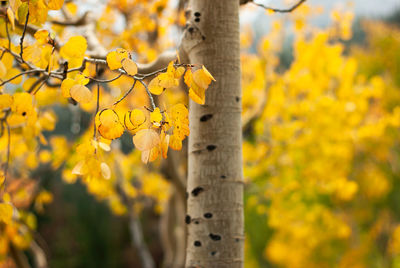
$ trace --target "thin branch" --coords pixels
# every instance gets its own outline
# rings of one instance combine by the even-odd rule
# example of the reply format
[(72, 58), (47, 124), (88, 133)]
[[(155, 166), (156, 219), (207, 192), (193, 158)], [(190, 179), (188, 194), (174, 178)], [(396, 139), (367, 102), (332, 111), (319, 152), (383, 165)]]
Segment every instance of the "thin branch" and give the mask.
[(148, 86), (141, 80), (138, 81), (144, 86), (149, 97), (153, 112), (156, 108), (156, 105), (155, 105), (153, 96), (152, 95), (148, 88)]
[(25, 36), (27, 28), (29, 16), (29, 9), (28, 9), (25, 22), (22, 34), (20, 40), (20, 56), (23, 62), (24, 62), (23, 55), (23, 43)]
[(39, 69), (32, 69), (34, 70), (29, 70), (19, 73), (16, 75), (0, 83), (0, 86), (2, 86), (7, 83), (25, 74), (27, 74), (39, 72), (45, 72), (45, 70)]
[(134, 88), (137, 81), (136, 79), (135, 79), (133, 84), (131, 88), (124, 94), (124, 96), (114, 103), (113, 106), (117, 105), (119, 103), (129, 95)]
[(46, 82), (47, 81), (49, 77), (46, 77), (38, 87), (35, 91), (32, 92), (33, 95), (35, 95), (42, 87)]
[(124, 73), (120, 73), (119, 75), (111, 79), (104, 80), (100, 79), (97, 79), (93, 77), (86, 77), (89, 78), (91, 80), (92, 80), (98, 83), (107, 83), (112, 82), (116, 80), (122, 76), (123, 74)]
[(47, 79), (49, 77), (45, 76), (42, 76), (38, 78), (30, 87), (27, 92), (29, 93), (33, 93), (35, 90), (36, 86), (37, 86)]
[(299, 0), (298, 2), (289, 8), (285, 9), (274, 8), (266, 6), (264, 4), (253, 2), (255, 1), (248, 1), (252, 3), (254, 3), (253, 4), (263, 8), (267, 10), (274, 11), (272, 12), (285, 13), (289, 13), (293, 11), (305, 2), (307, 1), (305, 0)]

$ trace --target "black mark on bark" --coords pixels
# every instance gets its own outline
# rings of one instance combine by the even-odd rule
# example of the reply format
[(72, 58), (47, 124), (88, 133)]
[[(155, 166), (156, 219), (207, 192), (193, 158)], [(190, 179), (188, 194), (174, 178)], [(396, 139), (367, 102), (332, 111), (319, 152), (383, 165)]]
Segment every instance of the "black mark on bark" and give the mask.
[(201, 242), (199, 241), (195, 241), (194, 244), (194, 246), (199, 247), (201, 247)]
[(218, 147), (215, 145), (209, 145), (205, 148), (209, 151), (212, 151), (216, 149)]
[(190, 224), (191, 220), (191, 217), (188, 215), (186, 215), (185, 219), (185, 223), (188, 224)]
[(204, 188), (200, 187), (197, 187), (193, 189), (192, 192), (191, 192), (193, 196), (197, 196), (199, 194), (204, 191)]
[(200, 119), (201, 122), (205, 122), (212, 118), (213, 116), (213, 114), (205, 114), (207, 115), (203, 115)]
[(226, 179), (226, 176), (225, 175), (221, 175), (220, 178), (222, 179)]
[(209, 236), (212, 240), (217, 241), (221, 240), (221, 236), (219, 235), (214, 234), (210, 233)]
[(212, 218), (213, 214), (211, 213), (206, 213), (205, 212), (204, 217), (208, 219)]

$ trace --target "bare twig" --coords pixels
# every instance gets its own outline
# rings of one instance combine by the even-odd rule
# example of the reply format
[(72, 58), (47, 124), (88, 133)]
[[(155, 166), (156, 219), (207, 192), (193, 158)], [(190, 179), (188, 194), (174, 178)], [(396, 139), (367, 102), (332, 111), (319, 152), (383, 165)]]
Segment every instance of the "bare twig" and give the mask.
[(119, 103), (129, 95), (134, 88), (137, 81), (136, 79), (135, 79), (133, 84), (129, 90), (124, 94), (124, 96), (114, 103), (113, 106), (117, 105)]
[(24, 62), (23, 55), (23, 43), (24, 39), (27, 29), (28, 22), (29, 16), (29, 9), (28, 9), (25, 22), (22, 34), (20, 40), (20, 55), (22, 62)]
[(36, 87), (40, 84), (47, 79), (47, 76), (42, 76), (38, 78), (30, 87), (27, 92), (30, 93), (34, 92)]
[(121, 73), (115, 77), (111, 79), (107, 79), (105, 80), (99, 79), (92, 77), (86, 77), (89, 78), (91, 80), (92, 80), (98, 83), (109, 83), (114, 81), (121, 77), (124, 74), (122, 73)]
[(152, 108), (152, 110), (153, 112), (156, 108), (156, 106), (154, 102), (154, 99), (150, 91), (149, 90), (147, 85), (141, 80), (138, 81), (144, 86), (149, 97)]
[(19, 73), (16, 75), (0, 83), (0, 86), (2, 86), (9, 82), (10, 82), (15, 79), (25, 74), (36, 73), (45, 72), (45, 70), (41, 69), (32, 69), (34, 70), (29, 70)]

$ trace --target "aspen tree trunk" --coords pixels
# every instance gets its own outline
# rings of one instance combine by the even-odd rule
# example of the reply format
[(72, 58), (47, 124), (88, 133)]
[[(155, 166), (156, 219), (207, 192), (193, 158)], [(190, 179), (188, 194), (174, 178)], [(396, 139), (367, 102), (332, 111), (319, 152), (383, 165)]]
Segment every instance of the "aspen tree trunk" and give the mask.
[(204, 64), (216, 79), (207, 91), (205, 105), (199, 105), (191, 101), (189, 110), (190, 128), (188, 159), (188, 205), (186, 219), (188, 231), (186, 267), (219, 268), (230, 267), (228, 268), (243, 267), (244, 228), (243, 217), (242, 135), (241, 126), (241, 100), (239, 22), (239, 0), (190, 0), (189, 7), (189, 22), (182, 43), (182, 48), (186, 53), (190, 62), (194, 64)]

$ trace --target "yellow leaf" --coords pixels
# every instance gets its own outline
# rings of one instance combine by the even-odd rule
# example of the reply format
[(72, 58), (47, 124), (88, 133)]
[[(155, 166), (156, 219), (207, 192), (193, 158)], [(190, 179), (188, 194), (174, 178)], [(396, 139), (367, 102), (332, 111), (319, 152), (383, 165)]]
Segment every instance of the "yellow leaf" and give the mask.
[(11, 95), (7, 94), (3, 94), (1, 95), (0, 96), (0, 110), (11, 107), (11, 106), (13, 102), (13, 97)]
[(88, 84), (90, 80), (83, 75), (83, 74), (80, 73), (75, 76), (75, 81), (79, 84), (84, 85)]
[(32, 20), (30, 20), (30, 23), (39, 24), (41, 24), (45, 22), (47, 18), (48, 8), (44, 1), (45, 0), (37, 0), (35, 1), (29, 1), (29, 10), (30, 18), (32, 18)]
[(161, 85), (160, 87), (160, 82), (158, 77), (156, 77), (152, 79), (148, 85), (149, 90), (152, 94), (157, 95), (159, 95), (164, 91), (165, 87), (164, 89)]
[(125, 126), (128, 130), (132, 130), (136, 129), (142, 125), (146, 120), (145, 114), (144, 114), (142, 110), (138, 109), (135, 109), (131, 111), (126, 112), (124, 116), (124, 122)]
[(110, 140), (118, 138), (123, 134), (124, 130), (124, 129), (119, 119), (118, 114), (114, 111), (110, 109), (106, 109), (98, 113), (96, 123), (99, 132), (102, 137)]
[(85, 38), (81, 36), (72, 36), (67, 42), (60, 50), (60, 55), (64, 58), (68, 60), (77, 59), (81, 59), (83, 58), (87, 48), (87, 42)]
[[(19, 74), (21, 71), (15, 68), (12, 68), (8, 70), (5, 79), (9, 79)], [(11, 83), (14, 84), (20, 84), (22, 81), (22, 77), (23, 77), (22, 75), (17, 78), (16, 78), (9, 82)]]
[(146, 151), (151, 149), (154, 147), (158, 146), (160, 142), (160, 138), (158, 133), (154, 130), (150, 129), (142, 129), (133, 136), (133, 142), (136, 148), (141, 151)]
[(5, 203), (0, 203), (0, 221), (5, 222), (3, 223), (7, 224), (11, 223), (12, 219), (13, 212), (13, 208), (12, 205)]
[(179, 85), (179, 80), (175, 78), (175, 77), (174, 73), (170, 73), (166, 72), (168, 73), (162, 73), (158, 75), (159, 83), (160, 86), (164, 88), (171, 88)]
[(182, 148), (182, 142), (180, 138), (175, 135), (171, 135), (173, 136), (170, 136), (169, 143), (169, 147), (174, 150), (181, 150)]
[(48, 8), (51, 10), (57, 10), (61, 9), (62, 6), (64, 2), (64, 0), (49, 0), (48, 3)]
[(216, 81), (215, 80), (205, 67), (203, 65), (203, 68), (195, 71), (193, 74), (193, 80), (198, 86), (202, 88), (207, 89), (212, 80)]
[(93, 97), (92, 93), (86, 86), (78, 84), (75, 85), (70, 88), (70, 94), (73, 99), (80, 103), (88, 103), (92, 101)]
[(15, 28), (15, 18), (14, 13), (10, 7), (7, 8), (7, 13), (6, 11), (8, 19), (11, 24), (12, 30), (16, 29)]
[(77, 163), (72, 170), (71, 173), (75, 175), (83, 175), (82, 170), (84, 163), (84, 161), (81, 161)]
[(125, 71), (130, 75), (133, 76), (137, 74), (138, 70), (137, 64), (132, 60), (128, 58), (126, 58), (122, 60), (122, 66)]
[(142, 151), (141, 155), (141, 159), (143, 163), (148, 164), (146, 163), (154, 161), (158, 158), (159, 154), (159, 148), (157, 147), (155, 147), (149, 150), (143, 151)]
[(38, 43), (42, 44), (46, 44), (48, 42), (49, 38), (49, 33), (48, 31), (44, 29), (39, 29), (41, 30), (36, 31), (34, 35), (34, 37), (37, 41)]
[(189, 128), (188, 111), (186, 107), (182, 104), (176, 104), (171, 108), (169, 112), (171, 120), (170, 124), (174, 127), (173, 132), (173, 136), (182, 140), (187, 136), (188, 136), (190, 132)]
[(27, 116), (33, 113), (33, 104), (32, 106), (33, 99), (32, 95), (25, 92), (18, 92), (20, 93), (15, 93), (13, 97), (14, 100), (12, 106), (12, 111), (16, 114), (23, 116)]
[(61, 91), (62, 95), (64, 98), (68, 98), (71, 97), (70, 90), (76, 83), (75, 80), (74, 80), (70, 78), (67, 78), (63, 80), (61, 84)]
[(108, 179), (107, 180), (111, 178), (111, 171), (108, 165), (104, 162), (103, 161), (100, 165), (101, 173), (104, 179)]
[(0, 62), (0, 78), (2, 78), (6, 75), (7, 71), (7, 70), (3, 62), (1, 60)]
[(189, 92), (189, 97), (195, 102), (199, 104), (204, 105), (205, 103), (205, 94), (204, 90), (199, 92), (195, 92), (192, 87), (191, 89), (190, 87)]
[(175, 78), (179, 78), (184, 74), (185, 70), (185, 68), (181, 66), (177, 68), (175, 72)]
[(113, 51), (107, 54), (107, 58), (106, 58), (108, 66), (112, 70), (118, 69), (122, 67), (122, 60), (128, 58), (128, 52), (124, 49), (119, 48), (115, 51)]
[(158, 127), (161, 126), (160, 122), (161, 122), (163, 117), (161, 113), (159, 108), (158, 107), (154, 109), (154, 111), (150, 113), (150, 120), (154, 125)]
[(37, 78), (35, 77), (31, 77), (26, 79), (25, 80), (23, 84), (22, 87), (25, 91), (28, 91), (33, 85), (37, 80)]
[(160, 134), (161, 142), (161, 150), (163, 158), (165, 159), (167, 158), (167, 154), (169, 145), (170, 135), (166, 134), (164, 133), (166, 132), (162, 132), (161, 136)]

